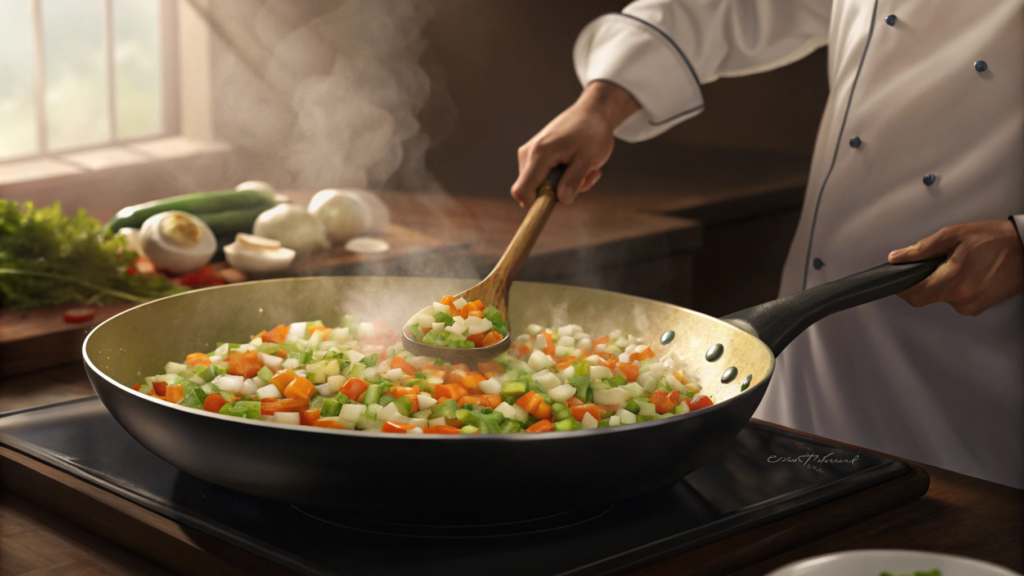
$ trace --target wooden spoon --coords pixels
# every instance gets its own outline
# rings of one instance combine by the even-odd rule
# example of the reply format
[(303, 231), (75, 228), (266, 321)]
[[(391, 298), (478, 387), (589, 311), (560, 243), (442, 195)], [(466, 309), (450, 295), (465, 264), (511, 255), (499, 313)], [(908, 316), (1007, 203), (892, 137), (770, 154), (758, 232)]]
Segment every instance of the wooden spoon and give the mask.
[[(553, 169), (537, 191), (537, 197), (503, 255), (489, 275), (478, 284), (454, 296), (456, 300), (461, 297), (470, 302), (480, 300), (486, 305), (491, 305), (498, 309), (507, 320), (508, 296), (510, 285), (528, 256), (557, 202), (556, 193), (558, 183), (566, 167), (562, 165)], [(403, 345), (406, 350), (416, 355), (442, 359), (453, 364), (464, 363), (474, 366), (498, 356), (509, 348), (511, 341), (512, 329), (510, 324), (506, 323), (508, 331), (504, 338), (496, 344), (484, 348), (457, 349), (434, 346), (418, 342), (411, 337), (409, 327), (413, 322), (412, 318), (403, 330)], [(433, 315), (432, 305), (415, 314), (413, 318), (421, 314)]]

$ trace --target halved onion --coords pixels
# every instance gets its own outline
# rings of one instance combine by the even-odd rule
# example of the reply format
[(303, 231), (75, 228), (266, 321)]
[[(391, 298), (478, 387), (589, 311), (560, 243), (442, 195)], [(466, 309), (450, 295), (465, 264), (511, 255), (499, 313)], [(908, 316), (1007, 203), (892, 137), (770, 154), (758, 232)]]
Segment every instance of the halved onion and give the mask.
[(167, 211), (152, 216), (143, 223), (139, 235), (142, 250), (158, 269), (180, 274), (197, 270), (208, 263), (215, 253), (217, 246), (215, 236), (207, 224), (193, 215), (179, 211)]
[(224, 252), (229, 265), (245, 272), (255, 273), (279, 271), (286, 269), (290, 266), (296, 255), (296, 251), (282, 246), (280, 241), (244, 233), (238, 233), (234, 242), (224, 246)]

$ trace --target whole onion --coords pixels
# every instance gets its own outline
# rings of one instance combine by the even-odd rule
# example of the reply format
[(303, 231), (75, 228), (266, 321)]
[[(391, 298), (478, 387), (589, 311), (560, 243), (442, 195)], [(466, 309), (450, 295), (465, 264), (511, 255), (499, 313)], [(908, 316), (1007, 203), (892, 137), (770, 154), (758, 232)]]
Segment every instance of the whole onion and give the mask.
[(383, 233), (389, 223), (389, 212), (386, 206), (377, 196), (370, 192), (359, 190), (325, 189), (313, 196), (308, 209), (323, 226), (329, 240), (333, 243), (340, 243), (357, 236)]
[(290, 204), (281, 204), (260, 214), (254, 222), (253, 235), (279, 240), (284, 247), (290, 248), (301, 254), (311, 252), (329, 247), (323, 227), (317, 219), (303, 208)]

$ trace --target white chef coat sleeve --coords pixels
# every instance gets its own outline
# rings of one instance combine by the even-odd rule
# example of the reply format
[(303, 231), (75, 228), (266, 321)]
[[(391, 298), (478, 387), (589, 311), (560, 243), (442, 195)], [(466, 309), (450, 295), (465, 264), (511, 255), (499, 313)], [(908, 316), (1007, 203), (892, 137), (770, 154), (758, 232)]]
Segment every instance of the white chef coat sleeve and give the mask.
[(573, 55), (577, 76), (584, 86), (595, 80), (608, 81), (626, 89), (643, 107), (616, 130), (616, 136), (631, 143), (652, 138), (698, 113), (705, 107), (701, 86), (722, 77), (739, 76), (767, 71), (795, 62), (827, 43), (832, 0), (636, 0), (619, 13), (606, 14), (588, 24), (577, 38)]
[(1021, 239), (1022, 243), (1024, 243), (1024, 214), (1020, 214), (1018, 215), (1014, 215), (1010, 217), (1015, 224), (1019, 235)]

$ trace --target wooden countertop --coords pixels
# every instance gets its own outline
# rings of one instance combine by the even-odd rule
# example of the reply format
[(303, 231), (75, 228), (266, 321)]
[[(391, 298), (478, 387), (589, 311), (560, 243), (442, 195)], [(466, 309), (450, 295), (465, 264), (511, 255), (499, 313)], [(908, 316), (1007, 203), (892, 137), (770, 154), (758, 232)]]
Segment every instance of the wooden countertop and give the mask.
[[(997, 563), (1024, 572), (1024, 491), (999, 485), (927, 465), (921, 465), (931, 477), (931, 483), (924, 497), (878, 516), (864, 520), (807, 544), (746, 567), (736, 567), (731, 576), (757, 576), (797, 559), (837, 551), (870, 548), (904, 548), (964, 555)], [(39, 508), (33, 504), (10, 494), (0, 495), (0, 574), (44, 573), (111, 574), (164, 573), (161, 569), (131, 553)], [(81, 365), (71, 364), (3, 380), (0, 384), (0, 412), (19, 409), (92, 395)], [(677, 557), (636, 572), (643, 575), (703, 574), (700, 556), (689, 555), (687, 565), (682, 567)], [(700, 549), (704, 558), (720, 557), (742, 543), (743, 534)], [(784, 541), (790, 531), (801, 529), (783, 520), (758, 529), (768, 531)]]

